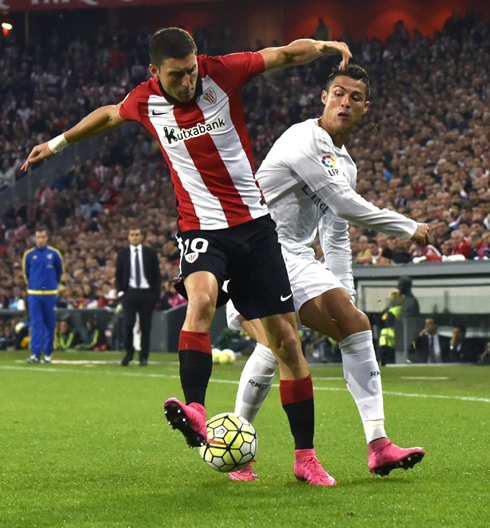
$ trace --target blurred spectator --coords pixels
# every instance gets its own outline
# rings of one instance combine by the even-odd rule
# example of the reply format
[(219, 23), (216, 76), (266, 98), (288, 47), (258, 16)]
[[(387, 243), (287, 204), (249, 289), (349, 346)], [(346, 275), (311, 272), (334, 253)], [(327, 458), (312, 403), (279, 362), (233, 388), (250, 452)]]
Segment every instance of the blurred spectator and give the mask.
[(105, 339), (104, 332), (97, 327), (92, 317), (85, 320), (84, 328), (80, 331), (80, 341), (76, 348), (83, 350), (94, 350), (92, 351), (107, 350), (107, 345)]
[(55, 336), (55, 351), (66, 351), (71, 349), (75, 349), (80, 343), (80, 338), (77, 331), (73, 329), (71, 323), (69, 319), (61, 319), (57, 324)]
[(115, 308), (116, 304), (117, 304), (118, 298), (116, 290), (112, 286), (109, 281), (103, 281), (101, 289), (100, 296), (97, 302), (97, 308)]
[(368, 237), (363, 235), (359, 237), (358, 242), (358, 251), (353, 261), (354, 263), (363, 264), (371, 264), (373, 260), (373, 256), (370, 250)]
[(452, 248), (451, 255), (463, 255), (466, 259), (470, 258), (471, 248), (470, 244), (465, 239), (462, 232), (458, 229), (451, 232)]
[(25, 292), (23, 292), (19, 286), (14, 286), (12, 295), (8, 301), (8, 309), (13, 310), (17, 310), (24, 311), (26, 308), (25, 296)]
[(389, 363), (395, 363), (395, 321), (400, 318), (402, 311), (403, 296), (399, 290), (393, 290), (390, 294), (386, 308), (381, 317), (381, 326), (382, 326), (379, 337), (379, 357), (382, 367)]
[(47, 209), (52, 195), (52, 191), (47, 185), (46, 180), (41, 180), (39, 186), (35, 192), (35, 196), (36, 202), (40, 207), (43, 210)]
[(30, 335), (31, 321), (29, 320), (26, 321), (13, 319), (12, 323), (14, 331), (13, 333), (14, 339), (13, 349), (18, 350), (25, 349), (29, 349), (30, 343)]
[(400, 276), (398, 282), (398, 289), (403, 296), (402, 309), (402, 317), (415, 317), (419, 315), (420, 311), (419, 305), (418, 301), (413, 294), (411, 289), (412, 287), (412, 281), (410, 277), (406, 276)]
[(158, 301), (157, 302), (157, 310), (167, 310), (171, 308), (170, 301), (170, 281), (163, 281)]
[(183, 304), (187, 304), (187, 301), (181, 294), (176, 291), (175, 286), (172, 282), (169, 287), (169, 303), (172, 308), (174, 308)]
[(12, 331), (11, 324), (10, 326), (9, 321), (5, 322), (0, 320), (0, 350), (13, 349), (15, 342), (15, 337)]
[(410, 362), (433, 363), (440, 363), (450, 361), (449, 346), (449, 338), (442, 336), (438, 333), (438, 323), (435, 317), (428, 317), (425, 321), (425, 326), (422, 330), (417, 338), (411, 345), (407, 355)]
[(485, 350), (483, 352), (480, 358), (479, 363), (481, 364), (490, 365), (490, 342), (489, 340), (486, 344)]
[(331, 40), (330, 37), (330, 29), (325, 23), (323, 19), (323, 17), (319, 17), (318, 20), (318, 25), (313, 36), (315, 40), (327, 41)]
[(453, 362), (468, 362), (473, 363), (478, 360), (482, 351), (476, 341), (466, 338), (466, 329), (465, 325), (460, 324), (454, 326), (452, 332), (452, 337), (450, 341), (450, 360)]
[(450, 229), (457, 229), (462, 218), (461, 209), (462, 211), (461, 204), (457, 202), (453, 202), (450, 209), (452, 220), (449, 224)]
[(474, 260), (478, 260), (488, 258), (486, 249), (488, 249), (487, 245), (480, 234), (477, 232), (471, 232), (469, 239), (469, 244), (471, 248), (468, 258)]

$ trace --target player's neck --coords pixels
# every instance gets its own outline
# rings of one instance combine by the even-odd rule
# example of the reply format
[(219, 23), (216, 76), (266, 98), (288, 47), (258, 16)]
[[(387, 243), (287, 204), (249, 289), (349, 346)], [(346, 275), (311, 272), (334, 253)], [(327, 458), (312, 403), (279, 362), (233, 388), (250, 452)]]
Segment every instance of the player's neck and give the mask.
[(333, 130), (329, 125), (327, 121), (322, 117), (318, 121), (319, 126), (325, 130), (330, 136), (334, 144), (338, 149), (342, 148), (351, 130), (345, 131)]

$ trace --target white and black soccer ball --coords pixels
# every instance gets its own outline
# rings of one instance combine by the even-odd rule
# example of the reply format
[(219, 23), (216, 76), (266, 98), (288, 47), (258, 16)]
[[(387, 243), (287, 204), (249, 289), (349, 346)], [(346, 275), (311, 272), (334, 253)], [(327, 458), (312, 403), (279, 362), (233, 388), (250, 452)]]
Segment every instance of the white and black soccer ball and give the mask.
[(208, 442), (199, 448), (200, 455), (207, 464), (213, 469), (222, 472), (227, 472), (236, 471), (246, 466), (254, 459), (257, 448), (257, 436), (254, 428), (251, 423), (236, 414), (230, 413), (223, 413), (210, 418), (207, 423)]

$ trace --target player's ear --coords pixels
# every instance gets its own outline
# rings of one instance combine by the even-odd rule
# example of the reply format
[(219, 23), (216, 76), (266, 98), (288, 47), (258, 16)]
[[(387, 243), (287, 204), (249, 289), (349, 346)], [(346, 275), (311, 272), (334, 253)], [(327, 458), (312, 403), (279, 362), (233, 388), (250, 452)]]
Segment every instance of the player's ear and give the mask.
[(369, 101), (366, 101), (364, 107), (363, 111), (363, 115), (367, 113), (368, 109), (369, 109), (370, 103)]
[(324, 105), (325, 105), (328, 97), (328, 92), (325, 90), (323, 90), (321, 94), (321, 100), (323, 104)]
[(153, 77), (157, 77), (158, 72), (158, 68), (154, 65), (150, 63), (149, 65), (149, 69)]

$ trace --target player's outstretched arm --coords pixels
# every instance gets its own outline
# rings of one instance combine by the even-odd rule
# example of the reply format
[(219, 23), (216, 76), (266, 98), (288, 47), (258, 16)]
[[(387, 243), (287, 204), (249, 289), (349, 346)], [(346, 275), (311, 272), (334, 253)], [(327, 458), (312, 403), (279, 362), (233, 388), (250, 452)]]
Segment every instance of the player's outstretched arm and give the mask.
[(97, 109), (82, 119), (79, 123), (63, 134), (47, 142), (38, 145), (33, 148), (28, 157), (21, 168), (23, 171), (27, 171), (31, 164), (41, 161), (48, 158), (61, 151), (70, 144), (94, 137), (109, 131), (123, 124), (126, 121), (118, 114), (121, 104), (101, 107)]
[(342, 60), (339, 67), (344, 70), (349, 63), (352, 55), (346, 43), (334, 41), (318, 41), (310, 39), (300, 39), (292, 42), (287, 46), (264, 49), (258, 52), (263, 56), (265, 64), (265, 71), (279, 69), (294, 65), (299, 65), (307, 63), (315, 59), (325, 55), (331, 55), (342, 54)]

